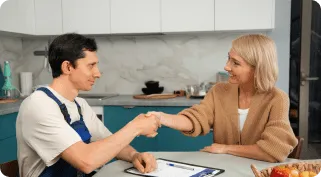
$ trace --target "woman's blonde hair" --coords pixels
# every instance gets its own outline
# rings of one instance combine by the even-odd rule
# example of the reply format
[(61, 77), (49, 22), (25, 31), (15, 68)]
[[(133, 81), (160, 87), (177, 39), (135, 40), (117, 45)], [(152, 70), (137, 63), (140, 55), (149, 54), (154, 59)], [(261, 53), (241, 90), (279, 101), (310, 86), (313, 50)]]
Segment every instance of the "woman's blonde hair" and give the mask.
[(239, 37), (232, 42), (232, 50), (238, 54), (241, 57), (249, 64), (255, 68), (254, 79), (254, 85), (258, 92), (265, 92), (269, 91), (274, 87), (278, 77), (278, 71), (277, 54), (276, 47), (274, 41), (270, 38), (264, 35), (260, 34), (250, 34), (244, 35)]

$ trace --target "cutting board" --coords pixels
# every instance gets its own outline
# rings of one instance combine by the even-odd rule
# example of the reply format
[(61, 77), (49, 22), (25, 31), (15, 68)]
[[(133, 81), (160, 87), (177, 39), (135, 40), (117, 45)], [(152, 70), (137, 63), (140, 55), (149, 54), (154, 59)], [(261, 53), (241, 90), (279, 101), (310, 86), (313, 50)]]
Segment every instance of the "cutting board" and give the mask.
[(18, 99), (0, 99), (0, 104), (3, 103), (12, 103), (18, 101)]
[(133, 98), (138, 99), (168, 99), (177, 97), (177, 95), (175, 94), (154, 94), (146, 95), (143, 94), (139, 95), (134, 95)]

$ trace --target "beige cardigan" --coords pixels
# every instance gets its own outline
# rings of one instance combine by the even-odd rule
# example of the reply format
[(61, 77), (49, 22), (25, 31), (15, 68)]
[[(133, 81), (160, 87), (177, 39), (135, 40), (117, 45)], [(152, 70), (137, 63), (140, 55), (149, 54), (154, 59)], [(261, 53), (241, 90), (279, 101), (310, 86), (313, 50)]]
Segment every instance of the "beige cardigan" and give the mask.
[(279, 161), (284, 161), (298, 143), (296, 138), (290, 125), (288, 114), (289, 112), (289, 100), (287, 94), (280, 90), (281, 89), (273, 88), (270, 92), (258, 94), (258, 93), (253, 96), (249, 110), (249, 111), (241, 133), (239, 127), (238, 104), (238, 85), (226, 83), (218, 83), (210, 90), (200, 104), (184, 110), (178, 114), (188, 117), (193, 123), (193, 130), (190, 132), (182, 132), (187, 135), (191, 136), (206, 135), (213, 127), (214, 141), (215, 143), (231, 145), (249, 145), (256, 144), (264, 151)]

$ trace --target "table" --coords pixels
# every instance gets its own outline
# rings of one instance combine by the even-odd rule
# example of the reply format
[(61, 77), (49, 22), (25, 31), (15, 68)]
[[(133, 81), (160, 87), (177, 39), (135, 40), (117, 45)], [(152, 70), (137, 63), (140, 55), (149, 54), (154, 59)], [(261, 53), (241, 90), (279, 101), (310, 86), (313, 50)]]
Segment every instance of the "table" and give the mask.
[[(253, 164), (260, 170), (269, 167), (274, 166), (279, 164), (277, 163), (272, 163), (266, 162), (234, 156), (226, 154), (214, 154), (202, 152), (150, 152), (157, 158), (161, 158), (199, 165), (217, 168), (225, 169), (225, 172), (217, 176), (220, 177), (253, 177), (254, 175), (250, 167), (251, 164)], [(93, 177), (134, 177), (137, 175), (128, 174), (124, 172), (124, 169), (132, 167), (132, 164), (127, 162), (118, 160), (102, 167)], [(294, 162), (298, 161), (295, 159), (286, 159), (285, 163)]]

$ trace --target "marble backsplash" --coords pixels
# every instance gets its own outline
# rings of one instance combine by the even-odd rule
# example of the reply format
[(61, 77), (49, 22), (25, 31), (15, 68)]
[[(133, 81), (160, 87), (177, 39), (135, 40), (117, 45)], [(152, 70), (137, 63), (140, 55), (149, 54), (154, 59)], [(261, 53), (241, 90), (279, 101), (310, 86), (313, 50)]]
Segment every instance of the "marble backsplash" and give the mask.
[[(179, 89), (183, 89), (186, 84), (198, 84), (204, 81), (215, 81), (217, 72), (223, 70), (231, 44), (231, 41), (241, 34), (239, 33), (212, 33), (210, 34), (175, 34), (155, 36), (129, 36), (95, 37), (98, 45), (99, 66), (102, 73), (102, 78), (98, 79), (91, 92), (94, 93), (100, 93), (105, 92), (109, 93), (130, 94), (139, 94), (144, 86), (144, 81), (151, 80), (156, 80), (160, 81), (160, 85), (165, 87), (164, 93)], [(0, 37), (0, 61), (3, 66), (3, 60), (10, 60), (13, 73), (13, 82), (19, 89), (19, 72), (33, 72), (34, 85), (47, 84), (52, 81), (51, 73), (44, 66), (45, 58), (42, 56), (34, 56), (33, 52), (36, 50), (43, 50), (48, 42), (48, 38), (34, 38), (30, 39), (26, 38)]]

